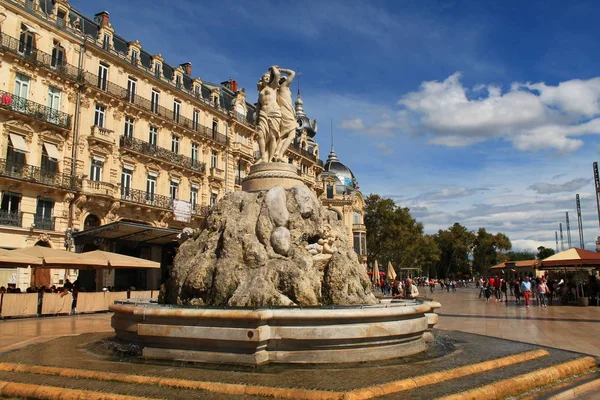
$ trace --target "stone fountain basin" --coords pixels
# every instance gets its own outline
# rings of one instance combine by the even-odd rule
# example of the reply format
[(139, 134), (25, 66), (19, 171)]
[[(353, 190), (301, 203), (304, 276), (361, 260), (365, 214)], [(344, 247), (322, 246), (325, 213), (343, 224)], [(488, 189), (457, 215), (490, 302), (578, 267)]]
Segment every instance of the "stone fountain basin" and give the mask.
[(358, 306), (340, 306), (316, 308), (287, 307), (283, 308), (223, 308), (191, 307), (153, 304), (135, 301), (119, 301), (108, 308), (114, 313), (111, 323), (119, 340), (140, 345), (142, 358), (207, 363), (220, 363), (255, 366), (270, 363), (339, 363), (381, 360), (412, 355), (424, 351), (426, 347), (424, 335), (437, 321), (437, 316), (432, 310), (440, 306), (437, 302), (405, 301), (398, 303)]

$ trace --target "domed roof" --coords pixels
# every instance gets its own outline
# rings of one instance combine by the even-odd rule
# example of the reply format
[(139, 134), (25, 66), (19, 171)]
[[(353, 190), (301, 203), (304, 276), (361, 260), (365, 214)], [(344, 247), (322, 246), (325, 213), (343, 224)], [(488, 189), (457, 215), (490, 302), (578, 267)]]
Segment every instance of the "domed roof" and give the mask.
[(331, 151), (325, 164), (324, 165), (324, 171), (336, 176), (337, 184), (347, 186), (345, 187), (357, 188), (357, 181), (352, 171), (347, 166), (340, 162), (335, 152), (332, 147)]

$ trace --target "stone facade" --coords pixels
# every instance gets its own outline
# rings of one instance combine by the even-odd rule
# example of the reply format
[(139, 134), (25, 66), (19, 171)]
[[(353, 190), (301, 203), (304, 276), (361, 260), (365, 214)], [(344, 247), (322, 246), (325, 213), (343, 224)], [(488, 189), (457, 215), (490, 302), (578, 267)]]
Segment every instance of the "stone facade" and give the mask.
[[(256, 159), (254, 99), (246, 99), (246, 92), (231, 80), (216, 85), (194, 76), (190, 62), (171, 67), (160, 54), (147, 52), (138, 40), (128, 41), (120, 37), (105, 11), (90, 18), (73, 9), (67, 1), (7, 0), (0, 3), (0, 187), (2, 191), (2, 207), (0, 213), (0, 236), (3, 248), (20, 248), (35, 245), (43, 234), (44, 243), (53, 248), (75, 249), (68, 240), (68, 231), (82, 231), (95, 226), (126, 220), (168, 228), (200, 227), (207, 211), (227, 192), (241, 190), (241, 182)], [(296, 140), (285, 153), (289, 162), (295, 166), (302, 181), (320, 197), (325, 192), (321, 176), (323, 164), (319, 158), (318, 145), (300, 128)], [(190, 221), (175, 221), (172, 199), (191, 204)], [(51, 271), (50, 276), (40, 277), (44, 283), (60, 284), (65, 277), (63, 272)], [(146, 255), (161, 262), (161, 251), (147, 248)], [(28, 287), (30, 278), (20, 271), (19, 287)]]

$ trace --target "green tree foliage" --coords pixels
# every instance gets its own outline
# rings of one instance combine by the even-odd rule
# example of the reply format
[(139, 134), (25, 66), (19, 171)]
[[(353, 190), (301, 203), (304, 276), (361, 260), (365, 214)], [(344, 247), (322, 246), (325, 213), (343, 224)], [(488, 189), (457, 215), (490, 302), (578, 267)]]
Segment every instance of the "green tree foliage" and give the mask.
[(367, 242), (368, 258), (372, 261), (377, 260), (385, 266), (389, 260), (397, 268), (408, 267), (426, 269), (432, 268), (440, 257), (433, 238), (423, 234), (423, 225), (412, 217), (408, 208), (399, 207), (390, 199), (382, 198), (377, 195), (371, 195), (366, 198), (365, 215), (364, 219), (367, 231)]
[(440, 259), (436, 270), (438, 278), (461, 277), (465, 274), (470, 274), (470, 263), (469, 258), (475, 238), (475, 235), (465, 227), (457, 222), (446, 230), (439, 230), (434, 239), (438, 245), (440, 252)]
[(486, 231), (485, 228), (479, 228), (476, 236), (473, 242), (473, 272), (477, 274), (488, 275), (490, 267), (500, 262), (499, 257), (499, 252), (510, 250), (512, 247), (510, 240), (504, 233), (498, 233), (494, 235)]
[(538, 260), (542, 260), (555, 254), (555, 251), (551, 248), (546, 248), (543, 246), (541, 246), (537, 248), (538, 252), (537, 257)]
[(532, 260), (536, 258), (536, 254), (531, 252), (525, 251), (516, 252), (514, 251), (509, 251), (505, 253), (506, 258), (504, 260), (500, 259), (499, 258), (498, 262), (507, 261), (519, 261)]

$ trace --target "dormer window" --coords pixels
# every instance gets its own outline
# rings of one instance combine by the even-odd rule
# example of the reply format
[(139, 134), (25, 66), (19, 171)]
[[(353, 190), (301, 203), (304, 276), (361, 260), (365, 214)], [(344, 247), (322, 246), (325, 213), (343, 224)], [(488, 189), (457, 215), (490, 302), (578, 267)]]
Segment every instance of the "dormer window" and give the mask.
[(176, 77), (176, 86), (177, 88), (181, 88), (182, 84), (182, 80), (181, 75), (177, 74)]
[(106, 32), (103, 36), (103, 48), (106, 50), (110, 50), (110, 34), (109, 36)]
[(160, 78), (161, 74), (161, 67), (160, 63), (156, 62), (155, 61), (154, 68), (154, 73), (156, 77)]
[(139, 58), (138, 51), (134, 49), (132, 50), (131, 51), (131, 61), (132, 65), (137, 66), (138, 64), (138, 56)]
[(201, 89), (199, 85), (195, 85), (194, 89), (194, 93), (196, 98), (200, 98), (201, 96)]
[(59, 10), (57, 14), (57, 25), (60, 27), (64, 28), (66, 25), (66, 14), (63, 10)]

